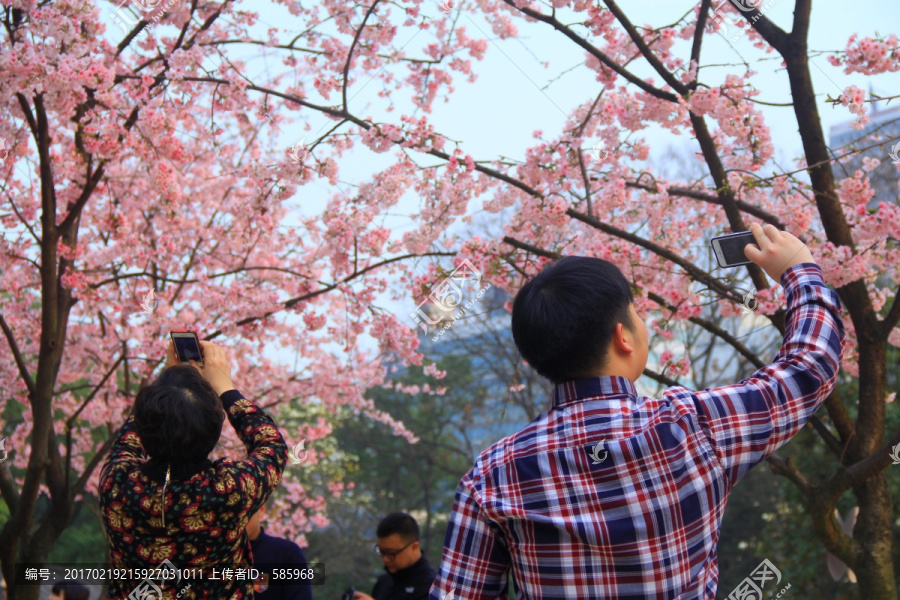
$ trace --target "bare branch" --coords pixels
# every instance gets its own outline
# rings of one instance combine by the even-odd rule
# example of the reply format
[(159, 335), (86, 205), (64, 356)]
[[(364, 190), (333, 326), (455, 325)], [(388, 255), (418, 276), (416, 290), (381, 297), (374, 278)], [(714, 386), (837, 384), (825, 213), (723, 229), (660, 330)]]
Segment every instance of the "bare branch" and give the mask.
[(661, 62), (650, 47), (648, 47), (642, 36), (639, 34), (634, 26), (614, 0), (604, 0), (610, 10), (637, 47), (641, 54), (663, 79), (665, 82), (680, 94), (685, 95), (689, 89), (673, 75)]
[(776, 474), (788, 478), (806, 497), (813, 491), (814, 487), (809, 483), (790, 458), (784, 458), (772, 453), (766, 460), (769, 464), (771, 471)]
[(622, 67), (608, 56), (589, 43), (584, 39), (554, 17), (545, 15), (530, 8), (522, 6), (518, 6), (514, 0), (503, 0), (511, 7), (534, 19), (548, 24), (562, 33), (605, 65), (636, 86), (657, 98), (671, 102), (677, 102), (677, 96), (673, 94), (654, 87), (642, 79)]
[(2, 313), (0, 313), (0, 327), (3, 331), (21, 377), (27, 388), (29, 395), (33, 397), (36, 391), (34, 382), (22, 356), (15, 339), (13, 333), (4, 318)]

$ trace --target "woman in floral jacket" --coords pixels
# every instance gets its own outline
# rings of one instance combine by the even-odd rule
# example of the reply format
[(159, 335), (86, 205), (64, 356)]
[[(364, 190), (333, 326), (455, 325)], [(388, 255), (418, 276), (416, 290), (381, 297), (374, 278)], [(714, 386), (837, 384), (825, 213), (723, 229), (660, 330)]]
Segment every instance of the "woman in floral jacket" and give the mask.
[[(233, 388), (228, 361), (223, 350), (212, 342), (201, 342), (204, 365), (179, 365), (171, 342), (168, 350), (166, 368), (154, 382), (142, 388), (100, 475), (100, 502), (113, 566), (122, 567), (122, 576), (111, 581), (107, 598), (124, 599), (252, 599), (252, 577), (240, 577), (251, 565), (250, 545), (245, 529), (248, 520), (264, 504), (278, 484), (286, 462), (286, 445), (272, 418)], [(217, 444), (226, 415), (247, 448), (248, 456), (242, 460), (220, 459), (213, 462), (207, 456)], [(223, 577), (227, 568), (231, 577)]]

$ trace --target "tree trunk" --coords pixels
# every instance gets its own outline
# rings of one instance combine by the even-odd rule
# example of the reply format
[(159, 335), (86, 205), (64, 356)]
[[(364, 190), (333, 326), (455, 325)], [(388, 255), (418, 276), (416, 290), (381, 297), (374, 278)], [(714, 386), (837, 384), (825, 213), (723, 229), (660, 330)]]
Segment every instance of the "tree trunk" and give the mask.
[(894, 576), (892, 552), (893, 535), (892, 526), (892, 501), (886, 475), (883, 471), (854, 488), (854, 492), (860, 503), (860, 511), (858, 520), (854, 530), (854, 538), (858, 541), (860, 548), (854, 570), (857, 576), (859, 587), (859, 598), (867, 600), (896, 600), (898, 596)]

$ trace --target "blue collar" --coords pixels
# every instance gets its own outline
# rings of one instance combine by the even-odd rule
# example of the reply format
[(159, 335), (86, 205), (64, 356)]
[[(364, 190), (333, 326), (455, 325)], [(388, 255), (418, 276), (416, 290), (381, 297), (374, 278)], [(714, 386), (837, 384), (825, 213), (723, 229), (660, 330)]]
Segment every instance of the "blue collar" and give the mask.
[(572, 402), (599, 397), (617, 396), (622, 397), (637, 397), (636, 389), (630, 379), (620, 376), (599, 376), (573, 380), (556, 385), (553, 391), (553, 407)]

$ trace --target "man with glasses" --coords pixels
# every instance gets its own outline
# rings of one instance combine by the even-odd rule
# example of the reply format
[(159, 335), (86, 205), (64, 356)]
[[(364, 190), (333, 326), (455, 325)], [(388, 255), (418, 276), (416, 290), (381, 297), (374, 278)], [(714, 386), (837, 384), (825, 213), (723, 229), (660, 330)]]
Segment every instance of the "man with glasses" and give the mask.
[(422, 552), (419, 540), (420, 536), (418, 524), (411, 515), (401, 512), (395, 512), (384, 517), (378, 525), (376, 532), (378, 541), (373, 550), (381, 556), (386, 573), (378, 577), (371, 596), (361, 592), (354, 593), (354, 600), (426, 600), (437, 570), (427, 560)]

